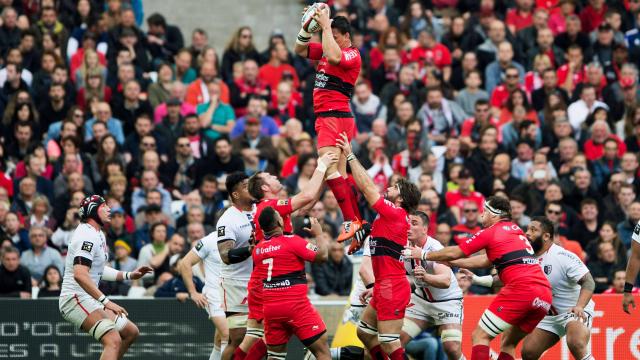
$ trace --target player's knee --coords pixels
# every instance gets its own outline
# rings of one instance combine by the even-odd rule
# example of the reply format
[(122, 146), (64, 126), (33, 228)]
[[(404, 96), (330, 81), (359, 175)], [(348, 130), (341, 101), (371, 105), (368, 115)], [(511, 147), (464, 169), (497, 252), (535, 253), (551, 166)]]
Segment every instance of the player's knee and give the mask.
[(538, 359), (539, 357), (537, 353), (532, 347), (524, 345), (521, 350), (521, 354), (522, 360), (531, 360)]
[(399, 347), (400, 347), (400, 334), (378, 334), (378, 340), (380, 344), (383, 351), (389, 354)]
[(122, 344), (122, 339), (118, 332), (113, 330), (112, 330), (104, 334), (104, 335), (101, 339), (102, 344), (105, 348), (109, 348), (117, 351), (119, 350)]
[(450, 341), (444, 342), (443, 340), (442, 344), (444, 352), (451, 358), (459, 359), (459, 358), (461, 354), (461, 346), (460, 342)]
[(580, 337), (572, 337), (566, 339), (567, 345), (571, 353), (575, 355), (578, 354), (582, 354), (584, 353), (587, 346), (587, 340)]
[(360, 340), (367, 346), (373, 342), (374, 342), (378, 335), (378, 329), (362, 320), (358, 324), (357, 331), (357, 335)]
[(139, 329), (134, 323), (130, 322), (126, 329), (127, 329), (127, 340), (129, 340), (131, 342), (135, 341), (138, 337), (140, 333)]
[(481, 328), (480, 327), (476, 327), (472, 334), (472, 340), (473, 344), (477, 344), (486, 342), (490, 342), (492, 338)]

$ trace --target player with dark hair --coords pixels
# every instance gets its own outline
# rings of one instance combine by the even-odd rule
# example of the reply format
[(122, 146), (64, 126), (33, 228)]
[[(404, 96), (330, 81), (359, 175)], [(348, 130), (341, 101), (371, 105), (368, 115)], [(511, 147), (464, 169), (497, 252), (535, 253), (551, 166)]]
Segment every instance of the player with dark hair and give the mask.
[[(350, 107), (350, 101), (354, 91), (355, 84), (360, 72), (361, 60), (359, 50), (353, 46), (349, 20), (341, 16), (330, 19), (327, 11), (317, 8), (314, 18), (321, 27), (322, 35), (322, 43), (310, 43), (311, 34), (304, 29), (300, 30), (295, 46), (295, 52), (300, 56), (319, 61), (317, 68), (313, 94), (314, 110), (316, 118), (315, 127), (317, 134), (317, 145), (320, 156), (329, 152), (340, 153), (340, 148), (335, 145), (340, 133), (346, 133), (349, 140), (354, 138), (357, 130), (354, 117)], [(346, 163), (346, 154), (342, 153), (338, 163), (327, 170), (327, 183), (334, 194), (340, 206), (345, 222), (341, 231), (338, 241), (344, 241), (353, 237), (362, 225), (361, 216), (357, 206), (356, 193), (347, 180)]]
[[(265, 172), (258, 172), (251, 177), (248, 182), (248, 191), (257, 202), (254, 225), (255, 229), (255, 238), (258, 243), (265, 238), (261, 224), (257, 221), (263, 210), (268, 207), (276, 210), (283, 219), (283, 231), (290, 235), (293, 231), (290, 215), (296, 210), (313, 206), (322, 187), (324, 176), (328, 167), (336, 163), (338, 156), (331, 152), (324, 155), (318, 159), (318, 164), (310, 180), (303, 190), (289, 199), (279, 199), (279, 194), (283, 187), (277, 177)], [(262, 305), (263, 307), (262, 295), (263, 281), (267, 273), (260, 272), (261, 267), (254, 267), (248, 284), (248, 307), (249, 313), (247, 323), (247, 331), (242, 343), (234, 350), (234, 359), (238, 360), (249, 359), (261, 359), (267, 352), (266, 343), (262, 340), (264, 333), (262, 324), (263, 316)]]
[(347, 135), (342, 133), (336, 142), (346, 156), (356, 184), (371, 207), (378, 212), (378, 216), (373, 223), (369, 242), (372, 264), (375, 280), (374, 287), (365, 291), (366, 295), (372, 298), (362, 314), (357, 332), (360, 339), (369, 350), (373, 359), (384, 359), (388, 354), (392, 360), (404, 359), (405, 354), (400, 342), (400, 335), (406, 308), (410, 300), (411, 288), (407, 279), (402, 252), (407, 243), (407, 233), (410, 227), (409, 216), (416, 209), (421, 196), (420, 192), (416, 185), (402, 178), (394, 185), (388, 188), (384, 198), (380, 195), (377, 187), (353, 153)]
[(254, 226), (253, 222), (255, 210), (252, 198), (248, 190), (248, 176), (242, 172), (236, 172), (228, 175), (225, 182), (227, 191), (232, 204), (219, 219), (216, 225), (217, 229), (217, 236), (216, 241), (220, 256), (223, 263), (220, 274), (224, 308), (227, 318), (229, 333), (229, 342), (222, 354), (222, 359), (231, 359), (235, 350), (243, 340), (246, 331), (248, 310), (247, 301), (248, 297), (247, 285), (253, 265), (251, 254), (254, 244)]
[(113, 302), (98, 289), (99, 280), (112, 281), (135, 280), (154, 270), (148, 266), (142, 266), (131, 272), (123, 272), (107, 266), (109, 253), (103, 227), (111, 222), (111, 211), (104, 198), (98, 195), (92, 195), (81, 201), (79, 212), (80, 224), (73, 233), (69, 244), (59, 302), (59, 309), (64, 319), (102, 343), (104, 349), (101, 356), (101, 360), (113, 360), (122, 358), (139, 334), (139, 330), (134, 323), (128, 320), (126, 310)]
[[(490, 356), (490, 341), (502, 333), (500, 360), (512, 360), (515, 353), (515, 347), (527, 334), (532, 332), (551, 308), (552, 299), (551, 286), (542, 272), (530, 242), (517, 224), (511, 222), (511, 210), (509, 201), (501, 197), (491, 196), (485, 202), (482, 217), (483, 229), (470, 238), (456, 246), (450, 246), (438, 251), (427, 252), (417, 246), (404, 250), (404, 257), (432, 261), (449, 261), (453, 266), (469, 268), (487, 267), (496, 266), (498, 275), (504, 286), (482, 316), (478, 325), (472, 335), (472, 360), (488, 360)], [(482, 249), (486, 250), (486, 256), (474, 256), (457, 262), (452, 260), (468, 257)]]
[[(532, 218), (526, 233), (540, 265), (554, 290), (552, 308), (532, 333), (525, 337), (521, 351), (523, 360), (539, 359), (544, 352), (553, 346), (565, 335), (568, 348), (575, 359), (586, 360), (592, 360), (590, 345), (590, 335), (595, 305), (591, 298), (595, 287), (595, 283), (588, 269), (578, 256), (568, 251), (554, 243), (554, 224), (548, 219), (540, 216)], [(495, 282), (492, 276), (477, 277), (467, 270), (461, 270), (472, 277), (472, 283), (492, 286)]]
[(257, 268), (264, 268), (266, 275), (263, 281), (263, 298), (265, 333), (269, 359), (282, 360), (286, 358), (287, 344), (292, 334), (296, 335), (300, 340), (315, 356), (319, 360), (330, 360), (326, 326), (318, 312), (312, 305), (307, 296), (308, 290), (305, 268), (305, 261), (320, 263), (327, 261), (328, 255), (329, 241), (319, 236), (323, 231), (317, 219), (310, 218), (311, 223), (309, 228), (305, 228), (319, 243), (308, 242), (298, 235), (284, 235), (284, 221), (277, 210), (271, 207), (265, 207), (257, 220), (264, 232), (265, 237), (255, 248), (253, 258)]

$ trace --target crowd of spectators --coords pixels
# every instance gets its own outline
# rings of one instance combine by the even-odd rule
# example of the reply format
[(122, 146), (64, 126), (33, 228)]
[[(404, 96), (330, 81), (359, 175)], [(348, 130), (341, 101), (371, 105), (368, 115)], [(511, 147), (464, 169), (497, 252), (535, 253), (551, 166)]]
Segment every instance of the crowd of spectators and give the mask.
[[(141, 0), (0, 0), (0, 238), (2, 245), (0, 296), (30, 297), (35, 286), (41, 296), (58, 293), (68, 241), (79, 221), (76, 208), (86, 194), (102, 194), (112, 209), (112, 222), (105, 231), (113, 268), (129, 271), (139, 265), (151, 265), (156, 271), (136, 283), (102, 284), (106, 294), (142, 293), (184, 298), (175, 263), (200, 238), (212, 231), (227, 203), (224, 180), (228, 173), (266, 171), (280, 176), (284, 196), (295, 194), (309, 181), (317, 162), (313, 113), (314, 63), (291, 52), (293, 41), (274, 29), (267, 44), (254, 44), (251, 26), (234, 29), (221, 55), (202, 28), (193, 31), (187, 44), (180, 28), (169, 24), (161, 13), (144, 17)], [(429, 234), (446, 245), (462, 242), (481, 228), (479, 217), (485, 197), (496, 194), (510, 199), (515, 221), (524, 229), (533, 215), (546, 215), (558, 228), (556, 242), (578, 255), (591, 268), (599, 292), (620, 292), (632, 232), (640, 218), (639, 182), (640, 108), (637, 65), (640, 58), (640, 1), (569, 0), (329, 0), (333, 16), (345, 16), (352, 22), (352, 45), (360, 50), (363, 65), (351, 102), (358, 130), (352, 147), (381, 191), (401, 175), (418, 184), (423, 196), (419, 208), (430, 215)], [(307, 269), (317, 295), (347, 295), (351, 286), (352, 263), (341, 244), (332, 243), (329, 263)], [(307, 215), (320, 219), (327, 236), (334, 239), (343, 220), (336, 198), (327, 190)], [(465, 293), (488, 293), (458, 274)], [(304, 217), (295, 217), (294, 228), (303, 235)], [(376, 215), (361, 202), (362, 212), (368, 221)]]

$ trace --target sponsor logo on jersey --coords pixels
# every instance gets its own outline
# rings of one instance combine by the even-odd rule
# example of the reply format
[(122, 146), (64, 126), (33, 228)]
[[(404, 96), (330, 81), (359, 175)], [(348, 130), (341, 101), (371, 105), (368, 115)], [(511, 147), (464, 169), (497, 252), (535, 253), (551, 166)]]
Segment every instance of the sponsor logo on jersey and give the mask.
[(550, 310), (551, 306), (552, 305), (538, 297), (536, 297), (533, 301), (532, 303), (533, 307), (537, 308), (541, 308), (548, 312)]
[(84, 241), (82, 245), (81, 250), (88, 252), (91, 252), (94, 244), (93, 243), (88, 241)]
[(637, 236), (638, 235), (640, 235), (640, 223), (639, 223), (634, 227), (633, 234)]
[(344, 51), (345, 60), (349, 61), (357, 57), (358, 55), (356, 50), (350, 50), (345, 52)]
[(196, 250), (198, 250), (198, 251), (202, 249), (203, 245), (203, 244), (201, 240), (199, 240), (196, 246)]
[(318, 248), (317, 246), (311, 243), (307, 243), (306, 248), (314, 252), (317, 252)]
[(219, 237), (225, 236), (225, 226), (219, 226), (217, 230), (218, 234), (218, 238)]
[(283, 199), (285, 200), (278, 200), (277, 203), (278, 206), (284, 206), (288, 205), (289, 201), (288, 199)]
[(543, 269), (544, 269), (544, 273), (548, 275), (551, 273), (552, 269), (552, 265), (548, 264), (550, 265), (545, 265)]
[(275, 251), (280, 250), (281, 246), (279, 245), (268, 245), (270, 246), (266, 246), (261, 249), (260, 253), (267, 253)]

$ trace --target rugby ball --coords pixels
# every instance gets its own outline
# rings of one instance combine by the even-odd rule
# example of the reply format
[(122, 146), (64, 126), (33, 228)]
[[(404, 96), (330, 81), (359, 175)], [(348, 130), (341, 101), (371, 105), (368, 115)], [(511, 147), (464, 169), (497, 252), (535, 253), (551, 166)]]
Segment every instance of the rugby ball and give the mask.
[(302, 29), (310, 33), (314, 33), (320, 31), (322, 27), (318, 23), (313, 17), (315, 15), (316, 9), (319, 9), (326, 12), (328, 14), (330, 14), (330, 10), (328, 5), (324, 3), (315, 3), (310, 6), (307, 9), (304, 13), (301, 20)]

